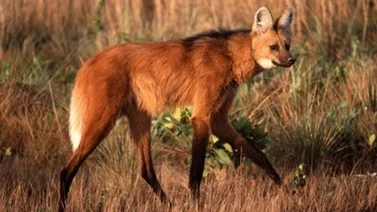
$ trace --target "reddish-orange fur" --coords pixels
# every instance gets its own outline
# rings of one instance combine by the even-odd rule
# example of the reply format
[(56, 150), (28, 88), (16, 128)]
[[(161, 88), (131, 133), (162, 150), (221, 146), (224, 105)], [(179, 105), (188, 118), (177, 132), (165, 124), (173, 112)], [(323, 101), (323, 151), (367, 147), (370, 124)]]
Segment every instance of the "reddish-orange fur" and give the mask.
[(271, 42), (276, 43), (283, 49), (274, 56), (279, 63), (283, 63), (289, 60), (289, 52), (284, 49), (284, 43), (290, 42), (290, 35), (269, 24), (269, 28), (265, 31), (261, 32), (257, 30), (249, 31), (245, 30), (204, 35), (184, 40), (163, 42), (129, 43), (114, 46), (109, 48), (89, 59), (78, 72), (72, 98), (71, 109), (71, 136), (77, 138), (79, 143), (68, 163), (61, 173), (60, 210), (65, 210), (65, 203), (70, 185), (78, 169), (87, 157), (110, 131), (117, 118), (124, 115), (128, 118), (131, 136), (137, 147), (139, 163), (141, 167), (141, 175), (159, 196), (163, 200), (167, 199), (153, 171), (150, 149), (150, 138), (151, 116), (155, 113), (167, 109), (189, 105), (193, 106), (194, 111), (191, 121), (194, 129), (192, 153), (192, 162), (190, 172), (190, 187), (194, 196), (198, 197), (204, 164), (205, 153), (208, 137), (210, 133), (230, 143), (233, 148), (244, 154), (265, 170), (277, 184), (280, 184), (280, 178), (262, 152), (246, 142), (232, 127), (227, 120), (227, 114), (236, 95), (238, 87), (264, 69), (256, 61), (261, 58), (273, 57), (268, 49)]

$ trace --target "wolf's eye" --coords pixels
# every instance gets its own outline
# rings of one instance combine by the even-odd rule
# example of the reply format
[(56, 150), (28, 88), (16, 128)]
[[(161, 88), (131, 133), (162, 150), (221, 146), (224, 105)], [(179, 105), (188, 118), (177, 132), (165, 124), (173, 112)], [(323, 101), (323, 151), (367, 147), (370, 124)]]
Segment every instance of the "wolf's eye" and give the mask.
[(270, 49), (275, 51), (279, 49), (278, 45), (276, 44), (272, 45), (270, 45)]
[(285, 44), (285, 47), (288, 51), (290, 49), (290, 45), (289, 44)]

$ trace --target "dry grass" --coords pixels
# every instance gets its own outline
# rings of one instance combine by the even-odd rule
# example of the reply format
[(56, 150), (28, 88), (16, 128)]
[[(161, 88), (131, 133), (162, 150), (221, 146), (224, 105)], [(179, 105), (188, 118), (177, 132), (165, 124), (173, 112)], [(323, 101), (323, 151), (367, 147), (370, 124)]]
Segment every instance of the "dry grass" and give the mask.
[[(237, 170), (230, 169), (222, 171), (205, 179), (202, 188), (202, 198), (199, 206), (190, 200), (188, 185), (187, 167), (179, 166), (172, 160), (157, 160), (158, 176), (172, 203), (171, 209), (161, 204), (144, 181), (137, 174), (137, 166), (134, 153), (130, 149), (130, 143), (127, 139), (124, 145), (120, 145), (118, 139), (107, 139), (107, 144), (102, 146), (86, 163), (75, 180), (70, 194), (68, 211), (252, 211), (256, 210), (261, 211), (375, 211), (377, 194), (377, 179), (345, 175), (335, 175), (322, 170), (315, 171), (309, 179), (306, 187), (294, 191), (289, 189), (278, 188), (257, 169), (253, 171), (244, 166)], [(42, 164), (32, 164), (27, 160), (14, 159), (13, 161), (4, 160), (1, 165), (10, 167), (16, 163), (19, 168), (2, 168), (0, 175), (2, 180), (0, 184), (1, 188), (9, 188), (0, 190), (0, 208), (4, 211), (56, 211), (58, 193), (58, 174), (60, 166), (49, 161)], [(113, 148), (123, 148), (123, 156), (112, 154), (101, 160), (101, 154), (106, 153), (108, 148), (114, 152), (119, 151)], [(281, 171), (285, 183), (289, 185), (293, 176), (291, 172)], [(124, 139), (125, 133), (117, 132), (120, 137)]]
[[(187, 36), (205, 30), (221, 27), (225, 28), (252, 27), (253, 15), (257, 8), (263, 5), (270, 7), (275, 17), (288, 7), (293, 7), (295, 11), (294, 28), (295, 42), (303, 43), (310, 52), (322, 51), (316, 47), (320, 45), (326, 49), (323, 53), (327, 53), (338, 58), (343, 56), (348, 51), (350, 41), (357, 39), (364, 43), (372, 44), (376, 47), (376, 30), (377, 21), (375, 15), (377, 8), (377, 0), (352, 1), (344, 0), (340, 1), (282, 0), (251, 1), (243, 0), (232, 1), (228, 0), (212, 1), (194, 0), (190, 1), (180, 0), (155, 0), (132, 1), (118, 0), (107, 0), (104, 7), (97, 3), (104, 0), (91, 1), (87, 0), (58, 0), (48, 3), (44, 0), (24, 0), (22, 1), (4, 1), (0, 6), (0, 30), (1, 43), (0, 58), (10, 59), (14, 56), (15, 52), (24, 54), (28, 57), (33, 53), (43, 56), (63, 60), (74, 51), (86, 49), (81, 53), (85, 58), (97, 50), (118, 42), (126, 37), (132, 40), (143, 38), (157, 40), (163, 40)], [(101, 26), (103, 30), (96, 32)]]
[(190, 154), (190, 142), (188, 137), (181, 137), (174, 141), (168, 141), (153, 135), (153, 151), (158, 176), (173, 205), (170, 209), (160, 203), (139, 175), (133, 146), (129, 143), (126, 121), (121, 119), (111, 134), (95, 153), (89, 158), (73, 183), (68, 207), (70, 211), (288, 211), (377, 211), (377, 178), (355, 176), (377, 171), (377, 146), (370, 146), (368, 139), (377, 132), (377, 70), (375, 65), (377, 44), (377, 0), (352, 1), (270, 0), (263, 1), (231, 0), (212, 1), (194, 0), (190, 1), (180, 0), (131, 1), (107, 0), (102, 7), (100, 1), (78, 0), (34, 0), (12, 1), (0, 0), (0, 211), (56, 211), (59, 172), (71, 153), (67, 128), (67, 120), (70, 91), (77, 69), (86, 58), (109, 45), (122, 42), (133, 41), (174, 39), (205, 30), (221, 27), (228, 28), (251, 27), (254, 12), (261, 4), (270, 7), (275, 16), (289, 6), (295, 8), (293, 53), (300, 56), (297, 64), (289, 70), (263, 73), (248, 86), (242, 87), (232, 112), (231, 117), (247, 116), (269, 133), (270, 142), (266, 151), (288, 186), (292, 182), (295, 170), (299, 164), (306, 163), (310, 170), (306, 186), (296, 191), (275, 187), (262, 171), (256, 168), (234, 170), (230, 167), (210, 175), (204, 180), (201, 206), (197, 206), (189, 200), (187, 160)]

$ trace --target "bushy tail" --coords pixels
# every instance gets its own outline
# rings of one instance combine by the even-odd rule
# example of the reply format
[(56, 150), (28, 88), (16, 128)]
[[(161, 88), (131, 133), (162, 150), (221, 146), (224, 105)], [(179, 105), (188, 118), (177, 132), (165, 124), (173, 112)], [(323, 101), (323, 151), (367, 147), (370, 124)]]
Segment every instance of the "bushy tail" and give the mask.
[(76, 85), (73, 91), (70, 106), (69, 128), (69, 133), (72, 145), (73, 150), (77, 149), (80, 143), (83, 129), (83, 125), (85, 114), (86, 108), (86, 104), (85, 99), (81, 92), (80, 92), (78, 87)]

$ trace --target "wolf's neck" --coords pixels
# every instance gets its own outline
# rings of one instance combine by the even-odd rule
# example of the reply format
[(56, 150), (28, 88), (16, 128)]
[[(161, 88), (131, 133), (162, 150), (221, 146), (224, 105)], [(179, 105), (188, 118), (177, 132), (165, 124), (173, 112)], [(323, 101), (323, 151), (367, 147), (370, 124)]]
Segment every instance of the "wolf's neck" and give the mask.
[(251, 41), (251, 37), (249, 33), (238, 34), (231, 37), (228, 41), (228, 47), (232, 61), (232, 70), (236, 83), (240, 84), (244, 83), (253, 77), (253, 76), (262, 71), (261, 66), (257, 65), (251, 54), (252, 50)]

